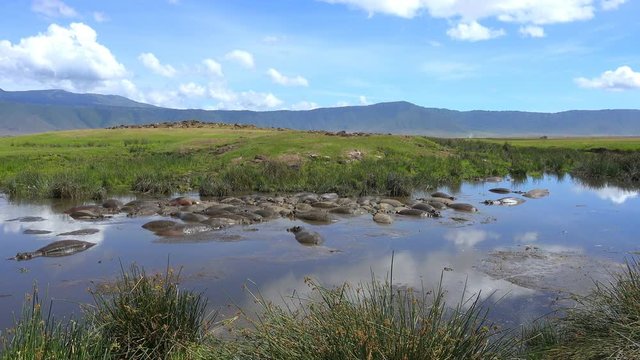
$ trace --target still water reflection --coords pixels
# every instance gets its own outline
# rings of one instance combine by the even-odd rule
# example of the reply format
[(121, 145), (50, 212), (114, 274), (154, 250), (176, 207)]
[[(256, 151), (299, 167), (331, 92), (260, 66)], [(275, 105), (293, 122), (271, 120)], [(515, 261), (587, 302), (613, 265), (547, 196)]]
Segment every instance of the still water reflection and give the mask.
[[(633, 251), (639, 250), (635, 220), (640, 214), (639, 192), (612, 187), (590, 188), (571, 178), (544, 177), (517, 183), (466, 183), (452, 190), (461, 202), (471, 203), (480, 209), (478, 213), (462, 213), (446, 210), (440, 219), (397, 218), (392, 225), (378, 225), (367, 215), (356, 217), (338, 217), (339, 221), (331, 225), (311, 225), (287, 219), (280, 219), (256, 225), (234, 227), (195, 238), (175, 239), (162, 238), (142, 229), (141, 224), (163, 217), (128, 218), (122, 215), (98, 221), (82, 222), (73, 219), (61, 212), (74, 203), (14, 203), (0, 197), (0, 272), (0, 328), (8, 327), (34, 283), (53, 301), (54, 312), (65, 315), (78, 310), (78, 303), (92, 301), (87, 289), (96, 283), (114, 279), (122, 267), (134, 262), (145, 267), (148, 272), (161, 271), (170, 263), (172, 267), (183, 267), (183, 286), (205, 292), (212, 305), (224, 309), (227, 303), (251, 308), (252, 303), (242, 285), (253, 283), (263, 295), (275, 301), (285, 301), (287, 295), (308, 293), (304, 280), (308, 275), (327, 285), (366, 282), (372, 273), (381, 278), (387, 276), (394, 253), (393, 281), (395, 285), (431, 289), (442, 279), (448, 300), (455, 302), (478, 293), (484, 298), (499, 300), (493, 307), (492, 317), (499, 320), (518, 323), (548, 312), (555, 303), (561, 291), (584, 293), (591, 288), (593, 279), (601, 280)], [(75, 238), (96, 243), (94, 247), (72, 256), (53, 258), (39, 258), (22, 262), (4, 260), (19, 252), (35, 250), (53, 241), (65, 238), (56, 234), (87, 228), (99, 229), (99, 233)], [(522, 205), (510, 207), (482, 205), (481, 201), (503, 197), (488, 191), (492, 187), (504, 187), (524, 191), (534, 188), (548, 188), (551, 196), (540, 199), (529, 199)], [(286, 229), (295, 225), (302, 225), (320, 233), (325, 239), (323, 246), (313, 247), (300, 246)], [(37, 216), (45, 220), (35, 222), (6, 221), (26, 216)], [(49, 234), (24, 234), (25, 230), (48, 230)]]

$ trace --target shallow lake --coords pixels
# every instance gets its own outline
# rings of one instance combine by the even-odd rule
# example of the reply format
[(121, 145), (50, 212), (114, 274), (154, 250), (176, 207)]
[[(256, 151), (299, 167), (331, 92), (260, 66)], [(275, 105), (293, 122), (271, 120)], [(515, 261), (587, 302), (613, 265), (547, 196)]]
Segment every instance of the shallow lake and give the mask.
[[(0, 328), (11, 326), (14, 315), (19, 314), (24, 299), (37, 283), (41, 296), (51, 299), (54, 312), (60, 317), (78, 311), (78, 304), (92, 302), (88, 289), (97, 284), (115, 279), (121, 270), (136, 262), (148, 272), (163, 272), (168, 263), (174, 268), (182, 268), (182, 287), (204, 292), (213, 308), (219, 308), (223, 316), (233, 314), (236, 309), (228, 304), (250, 308), (253, 303), (244, 285), (277, 302), (293, 293), (304, 294), (309, 291), (304, 277), (311, 277), (326, 285), (367, 282), (373, 274), (383, 279), (389, 272), (393, 257), (393, 284), (400, 286), (431, 289), (441, 280), (452, 304), (479, 293), (491, 303), (491, 317), (512, 326), (546, 314), (569, 293), (587, 293), (595, 280), (604, 281), (640, 248), (637, 227), (640, 210), (639, 192), (615, 187), (590, 188), (571, 178), (546, 177), (522, 182), (465, 183), (455, 188), (444, 188), (463, 202), (475, 205), (480, 211), (469, 213), (444, 210), (441, 218), (414, 218), (397, 216), (391, 226), (373, 223), (370, 214), (354, 217), (336, 216), (337, 222), (329, 225), (312, 225), (284, 218), (264, 223), (233, 227), (188, 238), (163, 238), (141, 228), (144, 223), (164, 217), (127, 217), (123, 214), (97, 221), (77, 221), (62, 212), (77, 203), (36, 203), (12, 202), (0, 196), (0, 310)], [(26, 261), (4, 260), (24, 251), (31, 251), (62, 238), (72, 238), (97, 243), (88, 250), (66, 257), (41, 257)], [(550, 195), (540, 199), (528, 199), (521, 205), (509, 207), (483, 205), (481, 201), (505, 196), (488, 192), (496, 186), (525, 191), (534, 188), (549, 188)], [(326, 241), (320, 246), (301, 246), (286, 229), (299, 224), (320, 233)], [(87, 228), (99, 229), (98, 233), (79, 237), (64, 237), (56, 234)], [(8, 221), (25, 216), (37, 216), (44, 220), (34, 222)], [(25, 230), (47, 230), (49, 234), (25, 234)]]

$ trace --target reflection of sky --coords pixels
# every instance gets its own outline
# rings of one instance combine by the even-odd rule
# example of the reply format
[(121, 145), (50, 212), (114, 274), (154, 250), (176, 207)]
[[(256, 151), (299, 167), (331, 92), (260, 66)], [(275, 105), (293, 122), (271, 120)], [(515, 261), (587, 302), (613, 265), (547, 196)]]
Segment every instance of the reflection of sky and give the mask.
[(622, 189), (618, 187), (607, 185), (601, 188), (595, 189), (581, 185), (577, 185), (574, 190), (579, 193), (588, 192), (592, 192), (599, 198), (603, 200), (607, 200), (612, 202), (615, 204), (624, 204), (627, 200), (635, 198), (638, 196), (639, 192), (630, 190)]
[(501, 235), (483, 230), (475, 229), (457, 229), (446, 232), (444, 236), (445, 239), (454, 243), (456, 247), (463, 248), (470, 248), (479, 243), (484, 241), (488, 239), (499, 239)]

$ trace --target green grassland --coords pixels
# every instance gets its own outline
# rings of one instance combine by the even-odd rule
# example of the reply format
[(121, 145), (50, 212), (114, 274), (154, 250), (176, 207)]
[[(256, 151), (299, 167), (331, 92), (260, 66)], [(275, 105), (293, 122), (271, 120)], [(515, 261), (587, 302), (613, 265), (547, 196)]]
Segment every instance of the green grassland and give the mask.
[[(400, 136), (376, 134), (352, 135), (217, 125), (203, 127), (183, 128), (139, 128), (87, 130), (54, 132), (0, 139), (0, 185), (3, 191), (14, 197), (49, 198), (101, 198), (109, 194), (133, 191), (158, 194), (170, 194), (175, 192), (198, 191), (203, 195), (223, 195), (246, 192), (334, 191), (344, 195), (364, 195), (369, 194), (406, 195), (416, 188), (426, 188), (496, 175), (533, 176), (547, 172), (561, 174), (568, 172), (594, 181), (610, 181), (628, 184), (640, 183), (640, 168), (636, 169), (640, 139), (535, 139), (485, 140), (437, 139), (420, 136)], [(600, 147), (597, 152), (587, 150)]]
[(582, 150), (602, 150), (600, 149), (627, 151), (636, 151), (640, 150), (640, 137), (560, 137), (556, 138), (514, 138), (484, 139), (487, 141), (498, 144), (508, 143), (514, 146), (544, 148), (558, 148)]

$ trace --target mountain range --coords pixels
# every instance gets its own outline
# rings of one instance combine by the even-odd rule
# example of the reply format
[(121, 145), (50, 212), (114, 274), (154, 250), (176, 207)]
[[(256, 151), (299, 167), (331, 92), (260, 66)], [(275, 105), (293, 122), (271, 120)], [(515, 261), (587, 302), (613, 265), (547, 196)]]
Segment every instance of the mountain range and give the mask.
[(553, 113), (510, 111), (459, 111), (435, 108), (425, 108), (405, 101), (381, 103), (371, 105), (324, 108), (301, 111), (271, 111), (176, 109), (160, 107), (134, 101), (121, 96), (92, 94), (78, 94), (60, 90), (4, 91), (0, 88), (0, 135), (11, 135), (59, 130), (101, 128), (123, 125), (132, 125), (184, 120), (194, 120), (257, 125), (261, 127), (275, 127), (308, 130), (413, 134), (447, 137), (563, 136), (640, 136), (640, 110), (577, 110)]

